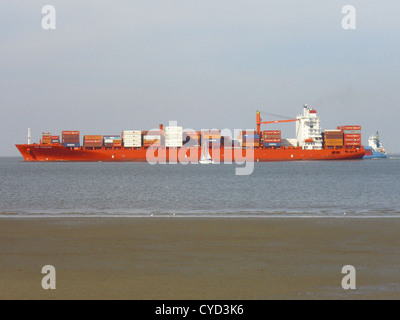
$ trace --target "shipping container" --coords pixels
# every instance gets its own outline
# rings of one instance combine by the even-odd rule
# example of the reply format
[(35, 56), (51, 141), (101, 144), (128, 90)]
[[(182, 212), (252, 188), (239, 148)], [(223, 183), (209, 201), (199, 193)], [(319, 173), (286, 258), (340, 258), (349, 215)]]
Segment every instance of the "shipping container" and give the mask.
[(361, 138), (351, 138), (347, 139), (344, 139), (344, 143), (346, 144), (348, 142), (357, 142), (361, 143)]
[(343, 125), (345, 126), (336, 127), (340, 130), (351, 130), (349, 131), (357, 130), (361, 130), (361, 126), (359, 125)]
[(62, 145), (65, 147), (80, 147), (80, 144), (78, 143), (63, 143)]
[(279, 138), (268, 138), (267, 140), (267, 138), (263, 140), (264, 144), (266, 141), (266, 143), (273, 142), (279, 142), (283, 141)]
[(361, 131), (359, 130), (344, 130), (344, 132), (343, 130), (344, 134), (361, 134)]
[(344, 134), (344, 138), (361, 138), (361, 134)]
[(80, 143), (80, 139), (62, 139), (62, 143)]
[(262, 138), (265, 139), (281, 139), (281, 135), (263, 135)]
[(259, 140), (260, 138), (261, 137), (257, 134), (252, 135), (250, 134), (246, 134), (242, 136), (242, 139), (245, 140)]
[(325, 133), (324, 138), (327, 139), (343, 139), (343, 134), (332, 134), (326, 135)]
[(161, 138), (161, 136), (159, 135), (147, 135), (142, 137), (144, 138), (142, 139), (147, 140), (160, 140)]
[(263, 135), (281, 135), (281, 130), (264, 130), (263, 133)]
[(142, 132), (139, 130), (123, 130), (121, 134), (122, 138), (125, 138), (127, 136), (140, 136)]
[(62, 135), (64, 136), (65, 135), (80, 135), (80, 131), (62, 131)]
[(102, 135), (85, 135), (83, 138), (83, 145), (86, 147), (102, 147), (103, 143), (103, 139)]
[(264, 147), (281, 147), (281, 143), (264, 143)]
[(88, 139), (89, 140), (93, 139), (96, 140), (101, 140), (103, 139), (102, 135), (84, 135), (84, 140)]
[(345, 146), (361, 146), (361, 142), (346, 142)]
[(343, 146), (343, 139), (325, 139), (325, 145), (328, 146)]

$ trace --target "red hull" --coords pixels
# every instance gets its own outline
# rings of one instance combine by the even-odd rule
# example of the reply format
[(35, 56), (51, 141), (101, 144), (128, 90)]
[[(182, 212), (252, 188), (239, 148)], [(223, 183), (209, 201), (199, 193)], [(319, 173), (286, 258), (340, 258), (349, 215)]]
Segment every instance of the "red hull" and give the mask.
[[(76, 161), (99, 162), (140, 162), (161, 163), (186, 162), (197, 163), (201, 155), (201, 149), (196, 147), (168, 148), (162, 148), (156, 149), (148, 148), (86, 148), (82, 147), (76, 148), (67, 148), (59, 144), (46, 145), (40, 144), (20, 144), (16, 146), (26, 161)], [(363, 147), (326, 149), (316, 150), (303, 150), (302, 148), (286, 147), (274, 149), (270, 148), (244, 149), (222, 148), (208, 149), (214, 162), (229, 163), (229, 162), (252, 161), (258, 162), (269, 161), (288, 161), (311, 160), (343, 160), (362, 159), (364, 155), (365, 151)]]

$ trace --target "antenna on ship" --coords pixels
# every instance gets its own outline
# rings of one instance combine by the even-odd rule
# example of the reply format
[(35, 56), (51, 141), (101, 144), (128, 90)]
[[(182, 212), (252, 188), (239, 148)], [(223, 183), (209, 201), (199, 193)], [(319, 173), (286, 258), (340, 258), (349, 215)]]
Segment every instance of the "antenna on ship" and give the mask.
[(28, 128), (28, 137), (27, 135), (28, 141), (28, 145), (31, 145), (31, 130), (32, 129)]

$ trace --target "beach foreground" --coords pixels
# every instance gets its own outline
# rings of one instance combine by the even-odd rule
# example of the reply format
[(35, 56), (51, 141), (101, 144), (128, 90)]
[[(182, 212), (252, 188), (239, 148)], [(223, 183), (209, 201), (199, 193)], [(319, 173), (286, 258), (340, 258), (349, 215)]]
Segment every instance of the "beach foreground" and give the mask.
[[(400, 299), (400, 294), (400, 233), (400, 219), (304, 218), (265, 219), (191, 218), (58, 218), (15, 219), (1, 218), (0, 223), (0, 299), (240, 299)], [(56, 270), (56, 290), (44, 290), (40, 284), (45, 275), (40, 272), (44, 265), (53, 265)], [(344, 276), (341, 272), (344, 265), (353, 265), (356, 270), (356, 290), (343, 290), (341, 283)]]

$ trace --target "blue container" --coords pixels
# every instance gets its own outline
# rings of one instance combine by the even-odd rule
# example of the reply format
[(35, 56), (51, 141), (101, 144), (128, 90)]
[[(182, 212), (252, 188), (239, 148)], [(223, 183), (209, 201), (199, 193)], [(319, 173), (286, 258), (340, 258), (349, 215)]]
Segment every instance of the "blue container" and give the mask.
[(69, 147), (67, 148), (72, 147), (80, 147), (80, 144), (78, 143), (65, 143), (61, 144), (65, 147)]
[(264, 143), (264, 146), (267, 147), (281, 147), (281, 143)]
[(60, 143), (60, 140), (58, 139), (53, 139), (52, 138), (51, 143)]
[(260, 137), (260, 135), (256, 134), (252, 135), (248, 134), (244, 135), (243, 134), (243, 139), (251, 139), (258, 140)]
[(121, 139), (121, 136), (119, 135), (105, 135), (104, 134), (103, 139)]

